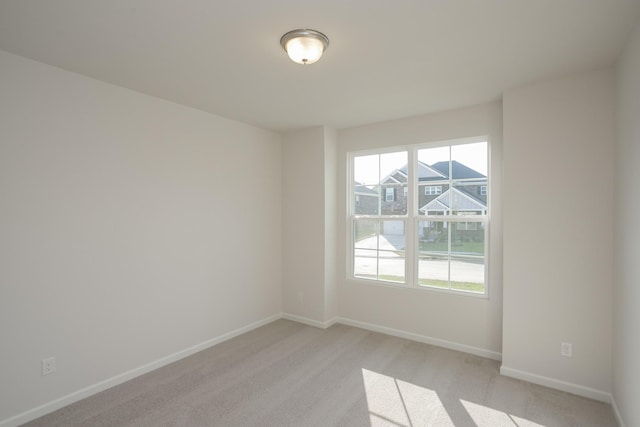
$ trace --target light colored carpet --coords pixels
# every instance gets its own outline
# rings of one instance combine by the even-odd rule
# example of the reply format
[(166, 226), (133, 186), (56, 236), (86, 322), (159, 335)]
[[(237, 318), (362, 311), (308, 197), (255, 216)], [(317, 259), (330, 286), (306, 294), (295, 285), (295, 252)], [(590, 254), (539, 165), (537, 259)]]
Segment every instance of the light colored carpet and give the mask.
[(471, 355), (342, 325), (323, 330), (285, 320), (279, 320), (133, 380), (88, 398), (27, 424), (27, 426), (249, 426), (439, 426), (518, 427), (617, 426), (609, 405), (501, 376), (498, 362)]

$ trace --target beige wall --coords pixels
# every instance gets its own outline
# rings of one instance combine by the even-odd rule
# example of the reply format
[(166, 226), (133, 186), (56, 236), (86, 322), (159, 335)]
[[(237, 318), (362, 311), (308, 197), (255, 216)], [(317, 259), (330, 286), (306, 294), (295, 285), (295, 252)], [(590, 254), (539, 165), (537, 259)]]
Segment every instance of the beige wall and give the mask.
[(613, 374), (613, 398), (621, 421), (627, 426), (640, 425), (640, 406), (638, 402), (640, 391), (640, 266), (639, 258), (640, 250), (640, 200), (637, 196), (640, 183), (640, 22), (630, 38), (618, 64), (617, 83), (617, 146), (615, 164), (616, 209), (615, 222), (615, 281), (613, 309), (614, 313)]
[[(338, 242), (338, 300), (340, 317), (350, 323), (434, 343), (499, 359), (502, 340), (502, 262), (501, 193), (502, 110), (500, 101), (474, 107), (338, 131), (338, 229), (340, 238)], [(423, 289), (410, 289), (391, 286), (382, 286), (351, 279), (347, 277), (348, 250), (346, 246), (347, 212), (346, 205), (347, 155), (350, 151), (433, 142), (451, 139), (489, 135), (491, 150), (491, 202), (489, 293), (489, 299), (456, 295)]]
[[(0, 51), (0, 361), (0, 421), (144, 365), (280, 313), (282, 309), (281, 244), (281, 136), (90, 79)], [(40, 359), (51, 356), (57, 357), (57, 372), (44, 378), (40, 374)]]
[[(611, 390), (611, 350), (613, 215), (614, 80), (612, 70), (605, 70), (531, 85), (508, 91), (503, 95), (504, 125), (504, 285), (503, 359), (502, 373), (607, 401)], [(573, 358), (567, 358), (560, 355), (561, 342), (573, 343)]]
[(325, 201), (324, 210), (325, 214), (324, 225), (324, 238), (325, 246), (324, 250), (325, 272), (324, 276), (325, 288), (325, 303), (324, 322), (330, 322), (338, 316), (337, 273), (337, 259), (336, 248), (340, 240), (337, 234), (337, 198), (336, 196), (338, 188), (337, 175), (337, 132), (333, 129), (325, 128), (324, 149), (324, 157)]
[(321, 327), (326, 325), (337, 315), (335, 268), (335, 245), (336, 239), (335, 210), (336, 142), (335, 131), (323, 126), (285, 134), (283, 148), (283, 310), (287, 317)]
[(319, 127), (286, 134), (283, 141), (283, 174), (282, 178), (283, 200), (283, 311), (290, 315), (322, 323), (324, 318), (325, 285), (324, 280), (324, 259), (325, 255), (324, 226), (325, 213), (324, 208), (325, 177), (324, 168), (324, 129)]

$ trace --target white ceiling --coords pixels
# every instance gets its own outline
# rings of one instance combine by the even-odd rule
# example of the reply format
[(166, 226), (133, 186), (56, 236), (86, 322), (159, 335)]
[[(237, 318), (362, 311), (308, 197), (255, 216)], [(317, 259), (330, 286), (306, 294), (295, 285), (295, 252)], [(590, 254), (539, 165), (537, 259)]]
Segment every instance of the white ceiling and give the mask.
[[(0, 0), (0, 49), (141, 92), (254, 125), (279, 131), (319, 125), (341, 128), (444, 110), (499, 99), (503, 90), (541, 79), (612, 65), (640, 14), (640, 0), (244, 0)], [(291, 62), (278, 44), (282, 34), (296, 28), (311, 28), (324, 32), (331, 40), (325, 56), (316, 64), (304, 66)]]

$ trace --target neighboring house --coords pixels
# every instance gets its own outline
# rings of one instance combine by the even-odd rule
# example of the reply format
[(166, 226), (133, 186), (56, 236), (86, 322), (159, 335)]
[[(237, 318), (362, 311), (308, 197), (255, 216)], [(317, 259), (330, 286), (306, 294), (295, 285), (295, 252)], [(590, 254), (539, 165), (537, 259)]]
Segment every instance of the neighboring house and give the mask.
[(479, 215), (486, 214), (486, 204), (470, 195), (465, 191), (456, 186), (448, 189), (443, 193), (432, 200), (419, 209), (422, 214), (427, 215), (448, 215), (453, 213), (461, 215)]
[[(417, 166), (418, 178), (418, 204), (420, 213), (426, 215), (477, 215), (486, 214), (487, 208), (487, 177), (456, 160), (439, 162), (429, 165), (419, 161)], [(381, 214), (386, 215), (405, 215), (407, 210), (407, 181), (408, 171), (406, 165), (386, 176), (381, 182)], [(420, 230), (420, 236), (425, 238), (430, 234), (439, 234), (442, 230), (443, 223), (428, 224)], [(471, 238), (478, 226), (476, 222), (457, 224), (457, 230)], [(396, 232), (402, 233), (401, 229), (394, 227), (384, 230), (390, 234)]]
[(378, 215), (379, 199), (379, 194), (375, 188), (371, 188), (355, 181), (354, 186), (355, 201), (354, 199), (355, 214), (360, 215)]
[(394, 171), (381, 180), (381, 215), (405, 215), (407, 212), (407, 199), (408, 193), (407, 178), (408, 178), (406, 166), (405, 167)]

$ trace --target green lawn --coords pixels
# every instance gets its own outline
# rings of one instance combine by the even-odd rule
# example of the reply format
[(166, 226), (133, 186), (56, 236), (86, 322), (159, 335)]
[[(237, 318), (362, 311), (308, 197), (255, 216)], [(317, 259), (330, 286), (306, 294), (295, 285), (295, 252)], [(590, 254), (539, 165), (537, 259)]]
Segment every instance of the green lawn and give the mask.
[[(466, 241), (453, 243), (451, 248), (452, 253), (459, 252), (465, 253), (484, 254), (484, 242)], [(420, 241), (419, 246), (420, 251), (447, 252), (448, 250), (448, 243), (445, 241), (439, 242), (441, 241), (430, 242), (424, 241)]]
[[(460, 282), (451, 282), (451, 289), (456, 290), (468, 291), (469, 292), (483, 293), (485, 287), (483, 283)], [(448, 282), (443, 280), (427, 279), (419, 279), (419, 285), (444, 289), (448, 289)], [(384, 275), (380, 275), (378, 280), (400, 283), (404, 283), (404, 278), (399, 276)]]

